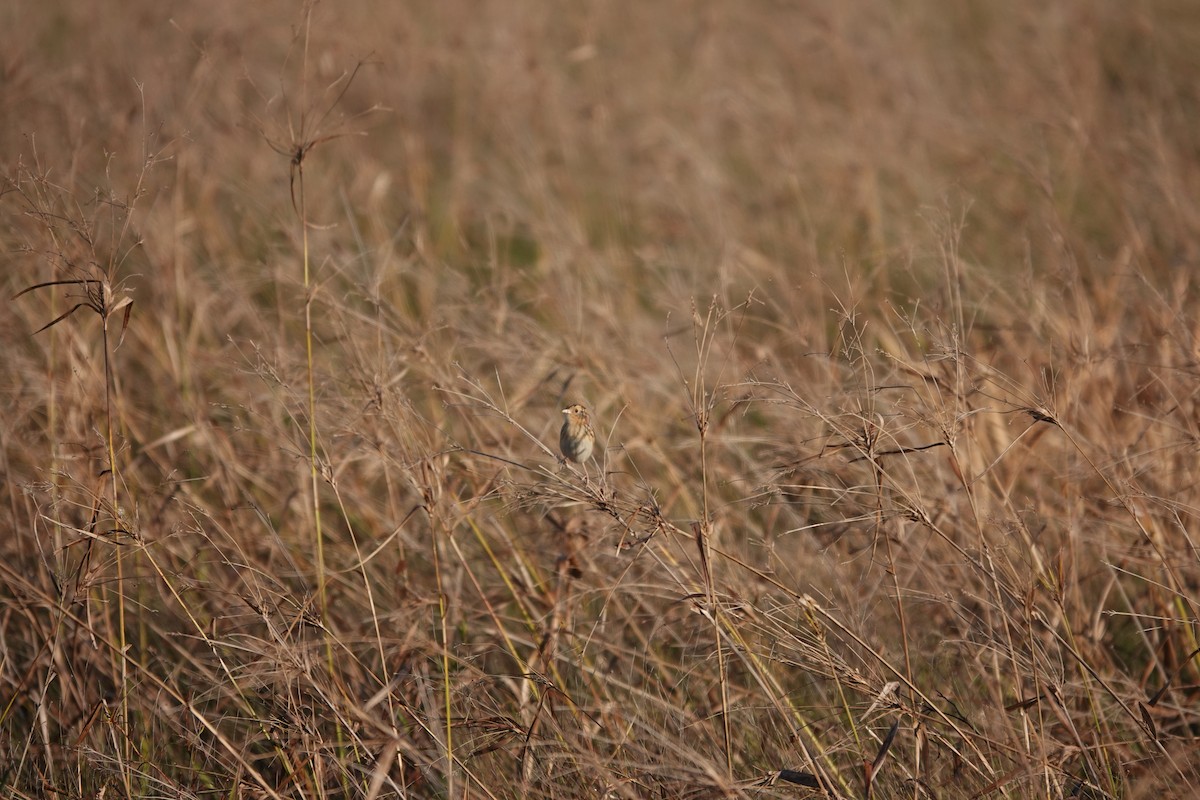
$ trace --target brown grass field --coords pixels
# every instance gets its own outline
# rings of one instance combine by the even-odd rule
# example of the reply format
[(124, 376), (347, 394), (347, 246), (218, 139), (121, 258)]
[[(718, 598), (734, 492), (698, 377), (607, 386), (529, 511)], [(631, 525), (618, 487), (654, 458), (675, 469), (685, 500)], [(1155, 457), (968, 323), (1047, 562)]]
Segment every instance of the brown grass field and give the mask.
[[(1193, 0), (681, 2), (481, 0), (396, 4), (362, 2), (14, 3), (0, 8), (0, 244), (4, 251), (0, 461), (0, 796), (16, 798), (1167, 798), (1200, 796), (1200, 5)], [(558, 462), (559, 410), (579, 399), (593, 410), (596, 460), (580, 467)]]

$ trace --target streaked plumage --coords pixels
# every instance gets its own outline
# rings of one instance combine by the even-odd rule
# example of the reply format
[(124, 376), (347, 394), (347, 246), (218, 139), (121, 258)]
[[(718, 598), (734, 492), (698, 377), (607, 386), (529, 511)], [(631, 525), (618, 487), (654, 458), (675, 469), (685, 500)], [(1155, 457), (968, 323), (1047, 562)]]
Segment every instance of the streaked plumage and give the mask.
[(559, 444), (563, 457), (575, 463), (582, 464), (590, 458), (593, 452), (596, 436), (590, 421), (589, 413), (583, 405), (577, 403), (569, 406), (562, 411), (566, 418), (560, 432)]

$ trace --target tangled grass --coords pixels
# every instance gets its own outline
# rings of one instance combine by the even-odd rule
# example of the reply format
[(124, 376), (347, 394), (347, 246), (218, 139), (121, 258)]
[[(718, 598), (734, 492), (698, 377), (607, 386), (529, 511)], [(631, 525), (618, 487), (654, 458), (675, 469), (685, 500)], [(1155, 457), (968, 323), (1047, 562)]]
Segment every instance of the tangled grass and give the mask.
[[(0, 12), (5, 323), (0, 515), (0, 788), (10, 797), (696, 797), (1182, 797), (1200, 793), (1197, 521), (1200, 429), (1195, 271), (1200, 261), (1200, 15), (1190, 2), (841, 4), (836, 7), (612, 2), (560, 9), (522, 0), (401, 6), (218, 2), (175, 8), (134, 0), (121, 15), (20, 2)], [(598, 472), (558, 461), (559, 409), (580, 398), (594, 412)]]

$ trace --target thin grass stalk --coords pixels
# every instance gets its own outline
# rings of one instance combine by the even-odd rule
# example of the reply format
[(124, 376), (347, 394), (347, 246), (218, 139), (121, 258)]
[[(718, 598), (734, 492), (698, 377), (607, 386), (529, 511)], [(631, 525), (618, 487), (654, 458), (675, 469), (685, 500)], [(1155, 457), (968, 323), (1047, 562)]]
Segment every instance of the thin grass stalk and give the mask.
[[(910, 650), (908, 626), (899, 578), (899, 568), (893, 548), (892, 537), (883, 531), (883, 501), (885, 472), (876, 455), (875, 446), (878, 440), (879, 430), (867, 433), (867, 455), (872, 466), (876, 492), (876, 506), (875, 535), (883, 537), (887, 554), (888, 570), (892, 579), (895, 607), (900, 630), (899, 634), (904, 658), (905, 670), (915, 683)], [(913, 781), (914, 800), (920, 795), (920, 781)], [(918, 704), (915, 695), (911, 698), (914, 708)]]
[[(305, 294), (305, 338), (308, 405), (308, 430), (312, 510), (314, 521), (314, 540), (316, 559), (316, 573), (319, 609), (323, 617), (327, 611), (327, 595), (324, 548), (324, 540), (320, 508), (319, 479), (320, 473), (318, 456), (312, 319), (311, 314), (313, 298), (310, 261), (309, 225), (307, 220), (303, 162), (303, 157), (296, 159), (299, 211), (302, 234), (303, 283)], [(326, 645), (331, 676), (333, 672), (332, 646)]]
[[(114, 589), (117, 601), (117, 637), (118, 649), (114, 652), (118, 662), (121, 691), (121, 727), (126, 731), (123, 740), (122, 776), (127, 796), (133, 796), (132, 753), (132, 739), (130, 731), (128, 695), (129, 691), (127, 662), (126, 621), (122, 548), (117, 546), (114, 550), (117, 578)], [(110, 534), (117, 537), (122, 526), (119, 498), (118, 475), (115, 450), (112, 402), (113, 365), (109, 339), (108, 286), (106, 282), (101, 288), (103, 307), (106, 313), (102, 314), (102, 342), (104, 355), (105, 405), (108, 470), (108, 477), (111, 488), (110, 498), (113, 529)]]
[[(697, 360), (688, 398), (699, 438), (701, 479), (701, 519), (693, 528), (701, 560), (702, 577), (708, 614), (713, 626), (714, 642), (721, 702), (722, 737), (727, 779), (732, 779), (732, 734), (729, 716), (729, 699), (727, 666), (722, 631), (723, 622), (714, 582), (711, 539), (712, 534), (707, 444), (707, 436), (711, 419), (712, 401), (706, 387), (705, 371), (713, 340), (712, 327), (717, 310), (714, 297), (702, 323), (693, 300), (692, 315)], [(689, 386), (686, 378), (683, 385)]]
[(447, 622), (448, 612), (448, 603), (444, 585), (444, 579), (437, 536), (436, 526), (431, 524), (430, 529), (435, 585), (438, 597), (438, 616), (437, 625), (441, 642), (441, 662), (443, 686), (445, 723), (445, 740), (444, 747), (446, 762), (446, 774), (447, 796), (454, 797), (454, 781), (455, 773), (453, 755), (452, 697), (450, 667), (450, 647)]
[[(303, 278), (308, 431), (310, 466), (310, 490), (312, 507), (318, 607), (321, 620), (327, 619), (328, 608), (323, 526), (320, 505), (320, 474), (316, 417), (315, 376), (312, 310), (314, 295), (304, 173), (304, 161), (308, 151), (307, 145), (301, 145), (292, 159), (298, 190), (297, 210), (301, 227)], [(301, 109), (307, 109), (307, 80), (312, 4), (306, 4), (301, 87), (302, 96)], [(337, 671), (333, 643), (327, 634), (324, 641), (327, 670), (331, 680), (337, 683)], [(335, 724), (338, 753), (344, 749), (345, 741), (341, 724), (338, 720)]]
[[(311, 279), (309, 235), (306, 208), (306, 195), (304, 183), (303, 158), (299, 157), (295, 160), (297, 177), (299, 213), (302, 233), (302, 254), (304, 286), (304, 316), (307, 391), (308, 441), (309, 445), (311, 506), (314, 526), (313, 531), (316, 562), (316, 578), (319, 614), (322, 620), (326, 620), (328, 611), (323, 528), (320, 508), (319, 469), (317, 438), (313, 336), (311, 313), (313, 298)], [(324, 643), (327, 672), (336, 683), (336, 664), (333, 645), (327, 634)], [(339, 752), (344, 744), (340, 724), (337, 724)]]
[(721, 630), (724, 623), (717, 598), (713, 575), (711, 536), (712, 531), (709, 522), (709, 496), (707, 458), (707, 438), (708, 420), (707, 405), (697, 405), (695, 419), (699, 433), (700, 448), (702, 519), (695, 527), (695, 534), (701, 560), (702, 577), (708, 614), (713, 625), (715, 653), (717, 660), (721, 702), (722, 736), (726, 767), (726, 777), (732, 779), (732, 737), (729, 716), (728, 681), (726, 660)]
[(700, 438), (702, 485), (702, 501), (703, 519), (697, 528), (703, 559), (703, 574), (707, 603), (713, 625), (721, 700), (722, 729), (726, 771), (726, 778), (733, 779), (731, 723), (729, 717), (729, 683), (723, 637), (721, 631), (724, 624), (722, 611), (718, 602), (712, 571), (711, 546), (711, 529), (709, 513), (709, 491), (707, 449), (708, 409), (707, 404), (697, 417)]

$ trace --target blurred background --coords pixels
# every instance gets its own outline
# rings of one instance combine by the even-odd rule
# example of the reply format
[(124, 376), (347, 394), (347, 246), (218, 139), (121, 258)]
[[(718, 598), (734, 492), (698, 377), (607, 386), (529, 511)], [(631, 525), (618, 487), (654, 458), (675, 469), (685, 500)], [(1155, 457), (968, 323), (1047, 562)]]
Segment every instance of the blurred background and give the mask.
[[(1196, 270), (1200, 248), (1200, 6), (1190, 2), (601, 2), (564, 6), (518, 0), (395, 4), (263, 2), (77, 4), (15, 1), (0, 8), (0, 239), (5, 253), (0, 436), (3, 578), (0, 582), (0, 785), (14, 796), (317, 797), (1047, 796), (1142, 797), (1199, 787), (1196, 648), (1197, 368)], [(560, 409), (577, 400), (590, 406), (601, 445), (587, 475), (556, 463)]]

